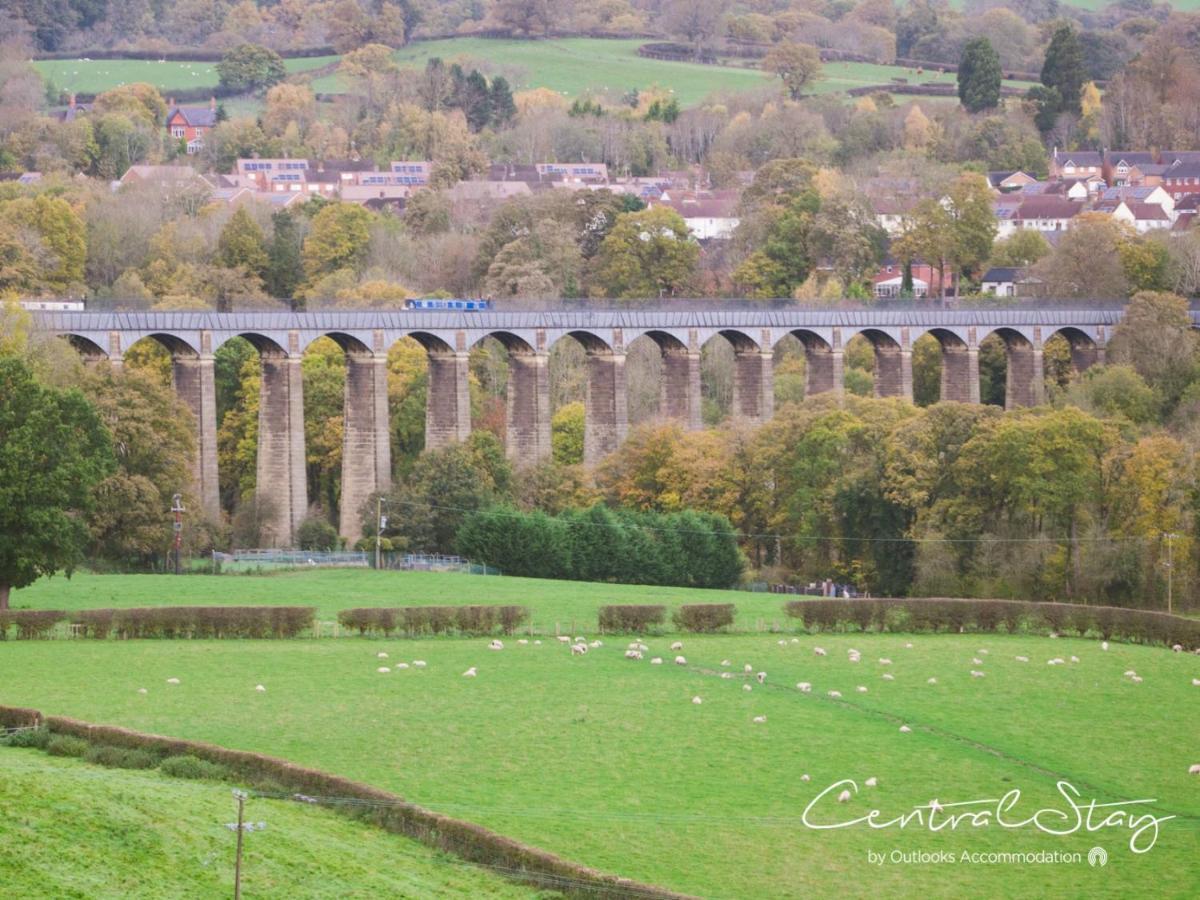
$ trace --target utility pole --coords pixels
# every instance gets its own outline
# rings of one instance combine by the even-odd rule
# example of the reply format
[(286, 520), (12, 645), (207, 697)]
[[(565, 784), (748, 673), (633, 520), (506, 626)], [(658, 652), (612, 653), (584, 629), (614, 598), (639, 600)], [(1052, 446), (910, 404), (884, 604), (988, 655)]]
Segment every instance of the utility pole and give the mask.
[(377, 498), (377, 508), (376, 523), (377, 529), (375, 545), (375, 569), (378, 571), (381, 567), (381, 551), (382, 531), (386, 526), (387, 520), (382, 514), (383, 497), (381, 493)]
[(175, 575), (179, 575), (181, 571), (181, 541), (183, 524), (182, 515), (185, 511), (182, 501), (181, 494), (177, 493), (173, 495), (173, 503), (171, 511), (174, 515), (174, 522), (173, 526), (174, 534), (173, 550)]
[(244, 790), (234, 789), (232, 793), (237, 802), (238, 812), (237, 823), (227, 823), (226, 827), (235, 831), (237, 835), (236, 844), (234, 900), (240, 900), (241, 896), (240, 887), (244, 838), (246, 832), (266, 830), (266, 822), (250, 823), (244, 822), (244, 804), (248, 794)]
[(1179, 535), (1172, 533), (1163, 533), (1167, 543), (1167, 559), (1166, 566), (1168, 575), (1167, 610), (1170, 615), (1173, 611), (1173, 540)]

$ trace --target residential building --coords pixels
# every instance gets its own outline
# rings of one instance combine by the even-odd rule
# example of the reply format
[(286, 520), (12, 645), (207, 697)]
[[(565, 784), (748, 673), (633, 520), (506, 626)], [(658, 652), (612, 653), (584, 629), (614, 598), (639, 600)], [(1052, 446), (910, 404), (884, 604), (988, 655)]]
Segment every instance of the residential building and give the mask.
[(166, 130), (173, 139), (185, 142), (187, 154), (193, 155), (201, 151), (204, 145), (204, 136), (217, 125), (217, 102), (214, 96), (208, 106), (176, 106), (173, 99), (168, 103), (169, 108), (166, 120)]

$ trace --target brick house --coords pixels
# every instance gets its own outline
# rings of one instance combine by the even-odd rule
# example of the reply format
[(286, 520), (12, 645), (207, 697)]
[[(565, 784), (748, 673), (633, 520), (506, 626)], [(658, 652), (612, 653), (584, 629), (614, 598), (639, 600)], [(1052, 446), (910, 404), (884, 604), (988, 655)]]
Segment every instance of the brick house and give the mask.
[(170, 103), (166, 121), (166, 129), (171, 138), (184, 142), (188, 155), (193, 155), (203, 149), (205, 136), (217, 123), (217, 102), (214, 96), (207, 107), (175, 106), (173, 98)]

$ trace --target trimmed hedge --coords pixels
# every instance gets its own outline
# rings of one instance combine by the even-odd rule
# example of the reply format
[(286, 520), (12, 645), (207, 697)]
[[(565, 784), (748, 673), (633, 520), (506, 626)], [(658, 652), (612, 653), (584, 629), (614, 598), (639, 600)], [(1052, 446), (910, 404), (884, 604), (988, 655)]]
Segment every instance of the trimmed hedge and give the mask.
[(168, 757), (162, 761), (159, 767), (162, 773), (172, 777), (196, 780), (227, 780), (232, 774), (229, 769), (225, 766), (189, 755)]
[(430, 634), (457, 634), (474, 636), (494, 634), (497, 630), (509, 636), (522, 624), (529, 620), (528, 607), (511, 605), (495, 606), (470, 605), (466, 606), (433, 606), (390, 608), (358, 608), (343, 610), (338, 613), (338, 621), (343, 627), (357, 629), (360, 635), (381, 635), (389, 637), (400, 629), (409, 637)]
[(673, 622), (681, 631), (700, 632), (711, 632), (733, 625), (735, 608), (733, 604), (695, 604), (681, 606), (673, 614)]
[(0, 640), (6, 639), (9, 628), (15, 626), (17, 639), (39, 639), (48, 637), (55, 626), (67, 618), (67, 613), (54, 610), (0, 610)]
[(900, 598), (863, 600), (821, 599), (788, 602), (785, 606), (786, 615), (801, 621), (808, 630), (840, 631), (944, 632), (1048, 632), (1083, 636), (1092, 634), (1106, 640), (1171, 646), (1178, 644), (1187, 649), (1200, 648), (1200, 621), (1153, 611), (1075, 604), (997, 600)]
[(607, 605), (600, 608), (598, 625), (601, 633), (629, 632), (638, 633), (646, 632), (652, 626), (663, 626), (666, 616), (666, 607), (661, 605)]
[[(52, 716), (45, 719), (54, 741), (72, 740), (86, 748), (91, 743), (142, 750), (155, 755), (190, 756), (225, 767), (250, 784), (276, 786), (393, 832), (404, 834), (434, 848), (480, 864), (508, 869), (516, 880), (580, 897), (636, 896), (666, 900), (692, 900), (688, 896), (593, 869), (498, 834), (483, 827), (427, 810), (388, 792), (320, 771), (304, 768), (274, 757), (198, 742), (142, 733), (114, 726), (97, 725), (65, 717)], [(0, 719), (5, 715), (5, 708), (0, 706)]]
[(101, 639), (113, 632), (120, 639), (141, 638), (188, 639), (223, 638), (293, 638), (312, 627), (316, 611), (316, 607), (285, 607), (281, 606), (241, 607), (236, 606), (204, 607), (163, 607), (91, 610), (71, 616), (73, 621), (84, 626), (85, 636)]
[(112, 768), (143, 769), (155, 768), (159, 762), (159, 758), (156, 754), (140, 749), (113, 747), (109, 745), (91, 745), (85, 753), (83, 758), (90, 763)]

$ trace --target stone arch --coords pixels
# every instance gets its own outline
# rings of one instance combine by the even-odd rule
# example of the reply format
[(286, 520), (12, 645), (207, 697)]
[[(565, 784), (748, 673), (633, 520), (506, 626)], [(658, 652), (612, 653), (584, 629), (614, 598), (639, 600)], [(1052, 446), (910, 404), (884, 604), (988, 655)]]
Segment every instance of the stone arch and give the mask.
[(879, 397), (903, 397), (912, 400), (912, 390), (911, 351), (907, 348), (902, 347), (898, 340), (886, 331), (872, 328), (865, 328), (856, 332), (855, 336), (860, 336), (870, 343), (875, 356), (874, 387), (874, 396)]
[(591, 331), (580, 329), (565, 332), (556, 337), (551, 343), (551, 347), (566, 338), (574, 339), (583, 348), (589, 357), (596, 355), (606, 354), (610, 355), (619, 352), (612, 344)]
[(469, 354), (465, 351), (459, 352), (440, 335), (427, 331), (414, 331), (405, 334), (425, 348), (428, 364), (428, 372), (426, 396), (425, 450), (436, 450), (468, 439), (471, 431), (469, 375)]
[(774, 409), (773, 352), (761, 344), (744, 331), (733, 329), (722, 329), (705, 340), (702, 346), (702, 352), (708, 351), (714, 340), (719, 336), (733, 349), (733, 365), (732, 396), (730, 407), (732, 416), (755, 424), (765, 422), (772, 417)]
[(289, 358), (290, 354), (286, 348), (274, 339), (260, 332), (241, 332), (232, 336), (242, 338), (251, 344), (262, 358), (281, 359)]
[(687, 430), (697, 430), (702, 427), (701, 408), (701, 355), (698, 349), (689, 348), (685, 342), (669, 331), (652, 329), (639, 334), (628, 346), (635, 355), (639, 340), (649, 342), (657, 352), (655, 361), (657, 366), (656, 377), (657, 387), (654, 412), (659, 418), (678, 420)]
[(510, 331), (491, 331), (479, 338), (472, 347), (481, 346), (489, 337), (499, 343), (506, 351), (508, 372), (505, 393), (504, 443), (507, 457), (516, 465), (540, 463), (551, 456), (551, 418), (549, 380), (549, 355), (545, 352), (539, 352), (524, 338)]
[(628, 432), (628, 413), (624, 347), (607, 341), (592, 331), (585, 329), (575, 329), (559, 333), (550, 344), (551, 353), (565, 339), (569, 338), (582, 347), (586, 355), (586, 382), (584, 388), (585, 421), (584, 426), (584, 465), (593, 465), (618, 448), (624, 441)]
[(1102, 362), (1102, 347), (1089, 335), (1084, 331), (1074, 326), (1064, 326), (1054, 330), (1051, 334), (1046, 336), (1043, 347), (1055, 338), (1060, 337), (1065, 340), (1069, 348), (1071, 367), (1076, 374), (1081, 374), (1093, 365)]
[(341, 348), (348, 358), (352, 355), (363, 356), (373, 355), (372, 349), (362, 338), (346, 332), (332, 331), (319, 335), (333, 341)]
[[(981, 358), (988, 354), (988, 347), (1000, 342), (1004, 350), (1003, 358), (1005, 370), (1004, 407), (1009, 409), (1040, 404), (1044, 394), (1043, 351), (1022, 330), (1001, 326), (989, 331), (980, 343)], [(992, 384), (992, 396), (982, 398), (992, 403), (995, 399), (995, 383)], [(996, 379), (998, 375), (993, 366), (990, 372), (991, 379)], [(981, 371), (981, 383), (985, 378)]]
[(950, 329), (932, 328), (924, 332), (922, 338), (928, 337), (937, 341), (940, 351), (939, 400), (943, 402), (979, 402), (978, 350), (971, 348), (963, 337)]
[(818, 394), (832, 391), (841, 392), (843, 375), (843, 354), (839, 347), (835, 353), (832, 344), (817, 332), (807, 329), (793, 329), (784, 333), (776, 344), (776, 349), (782, 341), (789, 336), (795, 338), (803, 349), (805, 361), (805, 376), (804, 393), (806, 398)]
[(91, 339), (82, 335), (73, 333), (65, 333), (60, 335), (80, 356), (86, 364), (94, 364), (101, 360), (110, 358), (109, 353), (97, 343)]

